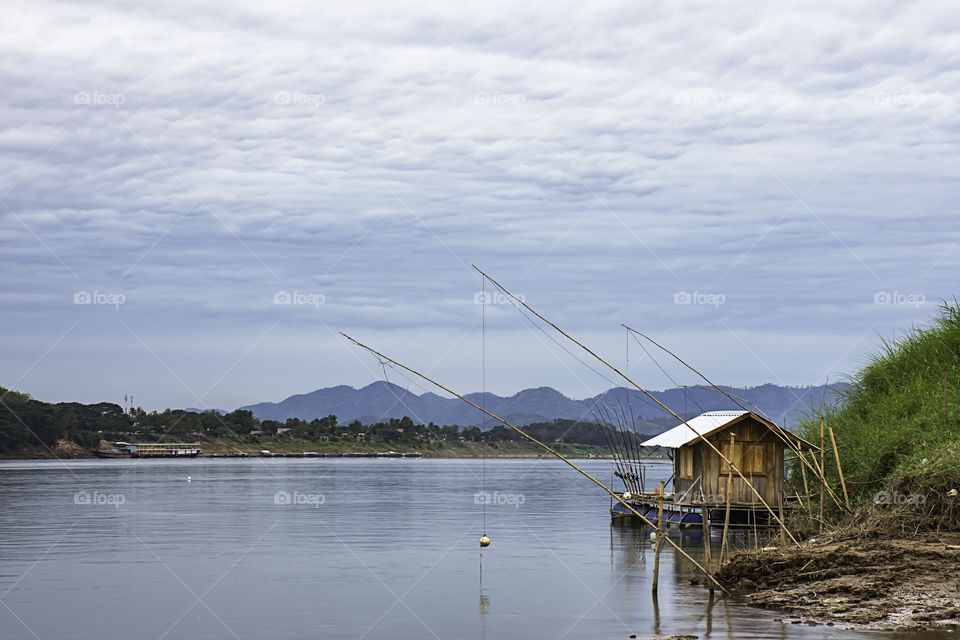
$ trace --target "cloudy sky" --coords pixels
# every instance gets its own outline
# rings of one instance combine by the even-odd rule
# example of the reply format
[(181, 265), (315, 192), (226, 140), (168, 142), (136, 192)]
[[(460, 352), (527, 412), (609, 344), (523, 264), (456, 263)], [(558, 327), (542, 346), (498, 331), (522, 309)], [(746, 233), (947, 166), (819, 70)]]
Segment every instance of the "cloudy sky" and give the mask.
[(960, 47), (960, 7), (954, 2), (771, 3), (629, 2), (509, 3), (385, 2), (321, 3), (212, 1), (204, 3), (30, 2), (8, 3), (0, 30), (0, 354), (0, 383), (51, 401), (121, 401), (126, 393), (147, 409), (189, 406), (227, 408), (339, 384), (362, 386), (385, 376), (375, 360), (336, 334), (341, 330), (465, 392), (481, 389), (481, 316), (486, 314), (486, 389), (503, 394), (545, 384), (582, 398), (612, 385), (575, 359), (501, 298), (475, 304), (482, 285), (475, 263), (537, 309), (656, 389), (696, 380), (657, 357), (670, 379), (626, 337), (621, 321), (660, 339), (722, 383), (815, 384), (854, 371), (882, 337), (929, 320), (940, 301), (957, 295)]

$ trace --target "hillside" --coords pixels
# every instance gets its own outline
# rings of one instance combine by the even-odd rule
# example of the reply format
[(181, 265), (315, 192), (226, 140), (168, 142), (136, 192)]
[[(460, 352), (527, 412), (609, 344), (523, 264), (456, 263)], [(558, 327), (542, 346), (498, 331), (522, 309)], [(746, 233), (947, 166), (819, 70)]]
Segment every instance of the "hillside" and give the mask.
[[(257, 418), (283, 422), (290, 418), (309, 420), (334, 414), (344, 423), (356, 419), (366, 423), (408, 416), (422, 422), (443, 425), (481, 425), (484, 415), (456, 398), (444, 398), (434, 393), (414, 394), (395, 384), (379, 381), (358, 389), (343, 385), (291, 396), (280, 402), (266, 402), (240, 407), (253, 412)], [(677, 421), (638, 390), (616, 388), (582, 400), (574, 400), (549, 387), (540, 387), (521, 391), (509, 397), (488, 394), (473, 393), (465, 396), (479, 405), (483, 399), (488, 410), (518, 425), (552, 420), (557, 418), (591, 420), (597, 406), (609, 407), (623, 406), (628, 413), (632, 410), (637, 420), (658, 423), (660, 432)], [(832, 402), (845, 385), (794, 387), (766, 384), (749, 388), (722, 387), (727, 391), (756, 405), (778, 422), (794, 426), (809, 409), (812, 403)], [(709, 389), (674, 388), (651, 393), (678, 414), (697, 414), (701, 412), (738, 408), (728, 397)]]

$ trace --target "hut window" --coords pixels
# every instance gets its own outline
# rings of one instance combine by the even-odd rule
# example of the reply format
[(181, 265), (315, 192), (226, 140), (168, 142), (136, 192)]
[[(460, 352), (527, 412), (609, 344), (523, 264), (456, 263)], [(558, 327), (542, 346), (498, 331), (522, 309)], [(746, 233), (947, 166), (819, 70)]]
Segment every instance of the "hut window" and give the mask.
[[(743, 475), (764, 475), (764, 444), (753, 442), (735, 442), (732, 450), (730, 442), (723, 442), (721, 451), (724, 457), (733, 462)], [(721, 473), (726, 474), (734, 473), (727, 464), (723, 462)]]
[(686, 479), (693, 479), (693, 451), (690, 447), (678, 449), (678, 470), (679, 478)]

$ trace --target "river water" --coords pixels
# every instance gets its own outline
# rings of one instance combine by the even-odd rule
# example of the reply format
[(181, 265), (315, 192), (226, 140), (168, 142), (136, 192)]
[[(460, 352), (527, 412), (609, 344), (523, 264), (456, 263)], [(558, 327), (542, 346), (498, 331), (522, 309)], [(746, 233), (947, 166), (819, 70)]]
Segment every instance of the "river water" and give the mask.
[[(606, 494), (557, 460), (314, 459), (195, 459), (3, 462), (0, 471), (0, 638), (152, 639), (435, 638), (493, 639), (516, 638), (642, 638), (685, 633), (707, 638), (884, 638), (907, 637), (778, 622), (778, 616), (717, 595), (711, 604), (706, 588), (691, 583), (697, 572), (667, 545), (662, 553), (657, 607), (651, 597), (652, 553), (645, 529), (610, 525)], [(704, 556), (701, 536), (674, 536), (698, 561)], [(581, 463), (601, 480), (609, 481), (610, 463), (593, 459)], [(484, 527), (493, 544), (480, 555), (478, 540), (484, 529), (483, 488), (488, 496)], [(647, 476), (654, 482), (667, 474), (661, 466)]]

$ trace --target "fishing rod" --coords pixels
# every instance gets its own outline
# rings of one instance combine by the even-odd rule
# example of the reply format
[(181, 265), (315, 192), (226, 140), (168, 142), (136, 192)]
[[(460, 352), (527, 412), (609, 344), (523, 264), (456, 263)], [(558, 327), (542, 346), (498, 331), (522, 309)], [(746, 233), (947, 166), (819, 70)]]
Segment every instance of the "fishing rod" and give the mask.
[[(381, 359), (412, 373), (417, 376), (465, 402), (508, 427), (556, 457), (604, 490), (633, 514), (638, 517), (647, 525), (660, 530), (659, 526), (655, 525), (608, 487), (555, 450), (525, 432), (504, 419), (486, 410), (462, 395), (421, 373), (395, 360), (356, 340), (344, 332), (340, 332), (345, 338)], [(662, 537), (679, 553), (688, 560), (700, 571), (720, 590), (729, 595), (728, 591), (722, 586), (710, 572), (688, 554), (675, 542), (667, 536)]]
[(537, 312), (524, 302), (507, 290), (495, 280), (474, 265), (473, 267), (504, 293), (549, 325), (565, 337), (579, 346), (584, 350), (616, 373), (655, 402), (697, 435), (699, 439), (714, 451), (725, 464), (739, 476), (794, 544), (800, 547), (800, 543), (787, 528), (782, 520), (736, 465), (730, 460), (712, 443), (699, 432), (692, 428), (687, 421), (661, 402), (646, 390), (583, 344), (565, 332), (552, 322)]

